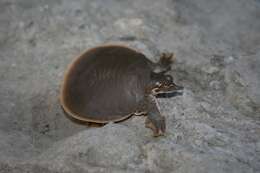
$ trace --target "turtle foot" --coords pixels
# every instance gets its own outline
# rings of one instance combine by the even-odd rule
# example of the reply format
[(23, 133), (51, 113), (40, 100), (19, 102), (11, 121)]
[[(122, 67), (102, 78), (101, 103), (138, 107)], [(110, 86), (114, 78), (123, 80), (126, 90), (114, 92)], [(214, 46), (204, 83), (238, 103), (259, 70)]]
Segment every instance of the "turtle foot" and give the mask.
[(145, 127), (150, 128), (153, 132), (153, 136), (156, 137), (165, 135), (165, 131), (166, 127), (165, 122), (165, 118), (162, 116), (159, 117), (155, 119), (151, 119), (147, 118), (145, 122)]
[(165, 51), (166, 52), (161, 53), (160, 58), (161, 64), (164, 65), (171, 64), (176, 58), (174, 53)]

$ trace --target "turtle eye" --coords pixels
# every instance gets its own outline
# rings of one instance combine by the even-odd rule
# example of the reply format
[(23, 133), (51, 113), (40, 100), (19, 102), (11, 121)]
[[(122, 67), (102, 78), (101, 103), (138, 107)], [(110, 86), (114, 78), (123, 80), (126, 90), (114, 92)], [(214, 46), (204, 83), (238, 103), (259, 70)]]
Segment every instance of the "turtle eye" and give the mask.
[(171, 75), (167, 75), (165, 76), (167, 81), (169, 82), (173, 82), (173, 77)]
[(155, 84), (156, 86), (160, 86), (161, 84), (161, 82), (156, 82)]

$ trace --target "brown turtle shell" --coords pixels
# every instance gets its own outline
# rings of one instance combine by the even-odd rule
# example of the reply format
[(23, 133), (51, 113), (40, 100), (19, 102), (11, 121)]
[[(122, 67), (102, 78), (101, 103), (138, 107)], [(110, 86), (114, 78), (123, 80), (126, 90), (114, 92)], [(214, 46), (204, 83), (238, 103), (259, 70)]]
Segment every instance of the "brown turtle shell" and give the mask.
[(72, 118), (85, 122), (106, 123), (111, 121), (115, 122), (123, 120), (137, 112), (144, 111), (142, 105), (144, 101), (145, 91), (146, 87), (150, 81), (150, 76), (152, 69), (152, 62), (146, 58), (143, 54), (127, 47), (115, 45), (108, 45), (104, 46), (96, 47), (87, 51), (77, 58), (69, 67), (65, 75), (61, 89), (60, 98), (61, 104), (65, 112)]

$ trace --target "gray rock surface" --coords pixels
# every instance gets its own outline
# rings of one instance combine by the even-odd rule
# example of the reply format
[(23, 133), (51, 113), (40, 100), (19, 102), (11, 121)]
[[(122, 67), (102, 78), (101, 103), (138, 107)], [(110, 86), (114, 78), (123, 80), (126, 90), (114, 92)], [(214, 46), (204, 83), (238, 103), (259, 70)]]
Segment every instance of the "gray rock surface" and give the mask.
[[(32, 172), (45, 173), (119, 172), (156, 173), (160, 172), (185, 173), (189, 172), (244, 173), (260, 172), (260, 33), (260, 0), (221, 0), (217, 1), (197, 0), (140, 0), (136, 1), (122, 0), (56, 0), (37, 1), (27, 0), (0, 0), (0, 7), (0, 173), (25, 173)], [(178, 59), (171, 72), (176, 82), (185, 86), (185, 91), (183, 96), (159, 100), (161, 112), (167, 119), (167, 133), (165, 137), (153, 138), (150, 130), (144, 127), (144, 117), (134, 117), (118, 124), (108, 124), (100, 128), (91, 128), (73, 123), (64, 116), (58, 101), (59, 89), (64, 71), (69, 63), (84, 50), (104, 43), (123, 44), (143, 52), (149, 58), (154, 61), (158, 60), (161, 51), (174, 51)]]

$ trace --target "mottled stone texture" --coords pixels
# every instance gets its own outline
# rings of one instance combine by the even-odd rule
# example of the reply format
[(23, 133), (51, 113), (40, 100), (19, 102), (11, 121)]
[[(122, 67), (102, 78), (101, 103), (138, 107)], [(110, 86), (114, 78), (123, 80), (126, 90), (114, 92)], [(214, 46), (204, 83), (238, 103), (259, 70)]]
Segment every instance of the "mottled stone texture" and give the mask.
[[(222, 0), (216, 1), (198, 0), (58, 0), (0, 0), (0, 173), (59, 173), (105, 172), (118, 173), (126, 172), (149, 173), (186, 173), (190, 172), (201, 173), (247, 173), (260, 172), (260, 6), (260, 0)], [(184, 95), (179, 97), (159, 99), (160, 109), (167, 120), (167, 133), (165, 137), (153, 138), (150, 130), (144, 127), (144, 117), (134, 117), (118, 124), (112, 123), (100, 128), (91, 128), (73, 123), (64, 116), (58, 101), (59, 88), (64, 71), (69, 63), (84, 50), (104, 43), (113, 43), (127, 45), (142, 52), (153, 61), (158, 60), (160, 52), (165, 51), (175, 52), (177, 59), (171, 72), (176, 82), (185, 86)]]

